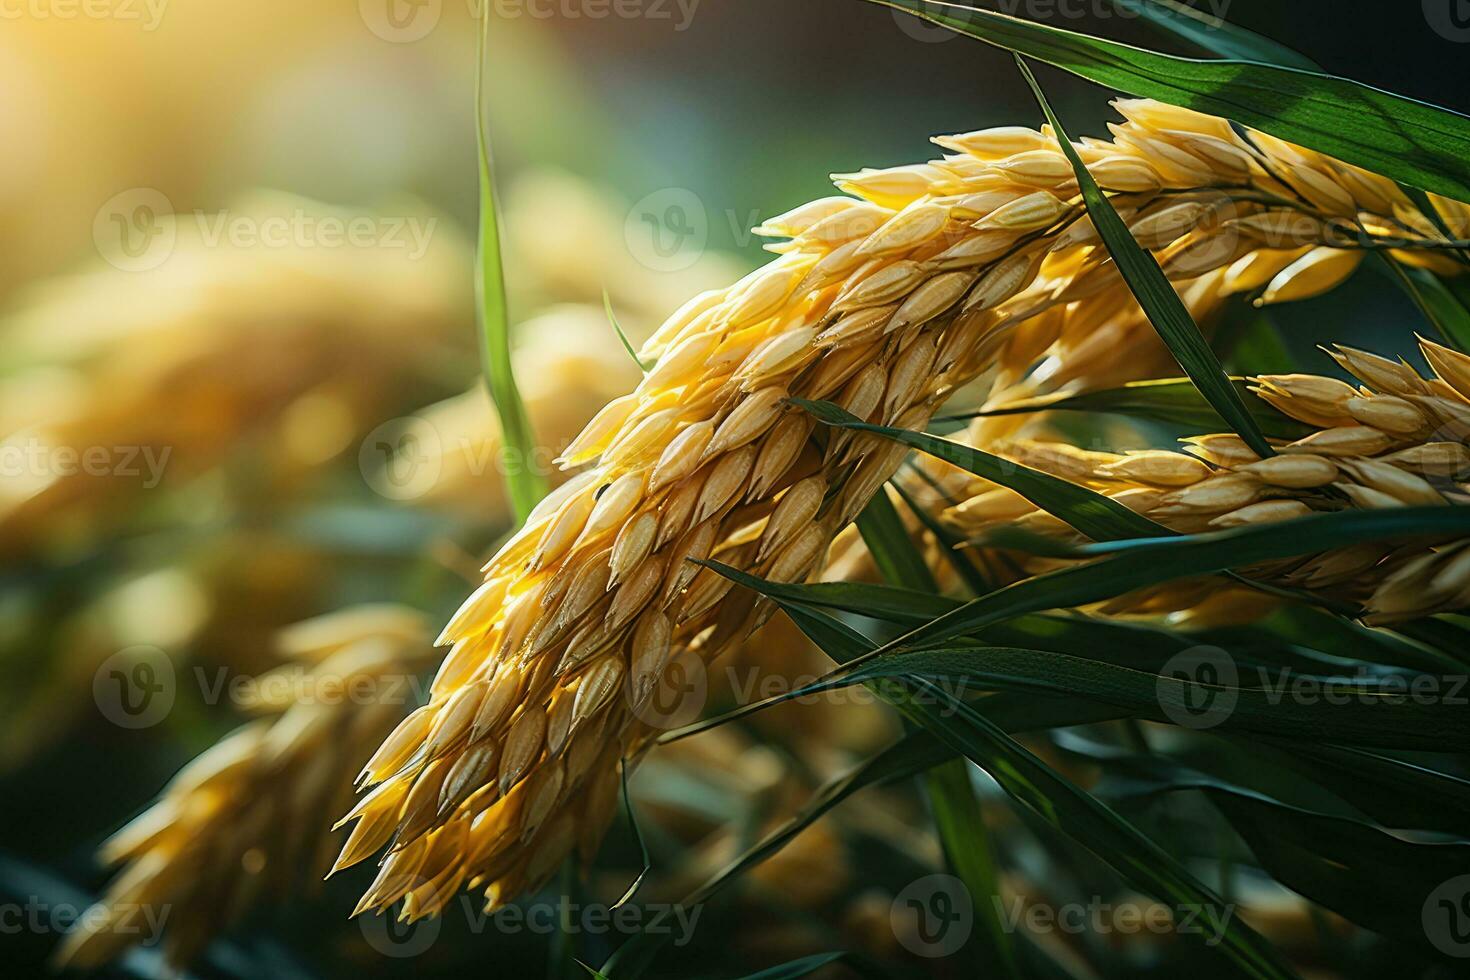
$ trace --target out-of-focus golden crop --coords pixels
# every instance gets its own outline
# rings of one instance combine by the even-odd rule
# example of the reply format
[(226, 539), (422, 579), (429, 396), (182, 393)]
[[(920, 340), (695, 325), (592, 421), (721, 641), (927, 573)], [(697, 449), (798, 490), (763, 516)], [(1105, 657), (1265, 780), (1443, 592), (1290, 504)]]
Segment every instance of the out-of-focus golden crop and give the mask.
[[(10, 556), (39, 544), (89, 538), (103, 517), (144, 501), (138, 495), (198, 474), (255, 438), (270, 469), (285, 474), (322, 463), (348, 449), (381, 415), (382, 407), (422, 386), (450, 348), (470, 345), (468, 259), (462, 238), (421, 206), (416, 214), (363, 218), (380, 230), (399, 220), (417, 222), (419, 239), (403, 234), (403, 247), (345, 242), (332, 247), (292, 231), (276, 245), (219, 232), (213, 217), (178, 217), (176, 242), (160, 266), (142, 272), (107, 267), (48, 284), (4, 328), (9, 369), (0, 375), (0, 458), (7, 470), (0, 486), (0, 551)], [(262, 194), (220, 216), (263, 232), (274, 221), (308, 221), (333, 215), (329, 209), (295, 198)]]

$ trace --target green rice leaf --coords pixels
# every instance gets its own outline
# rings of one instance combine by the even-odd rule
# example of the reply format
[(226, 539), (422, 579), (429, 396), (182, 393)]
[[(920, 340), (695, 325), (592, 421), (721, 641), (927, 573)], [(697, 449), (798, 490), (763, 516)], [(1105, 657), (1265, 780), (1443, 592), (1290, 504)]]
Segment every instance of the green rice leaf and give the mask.
[[(1366, 511), (1345, 511), (1317, 514), (1291, 520), (1164, 539), (1098, 542), (1076, 547), (1079, 556), (1127, 553), (1135, 557), (1152, 553), (1165, 557), (1165, 561), (1185, 552), (1208, 563), (1224, 560), (1230, 568), (1242, 563), (1303, 554), (1364, 541), (1394, 538), (1463, 536), (1470, 532), (1470, 513), (1464, 508), (1445, 506), (1425, 506)], [(1272, 540), (1282, 535), (1293, 538), (1289, 543)]]
[(649, 369), (640, 359), (620, 323), (614, 311), (608, 290), (604, 287), (602, 292), (604, 311), (609, 323), (616, 333), (623, 347), (639, 370), (646, 374)]
[(1068, 550), (1071, 556), (1111, 555), (1107, 560), (1066, 568), (1027, 579), (971, 601), (892, 642), (889, 648), (927, 646), (1031, 612), (1085, 605), (1178, 578), (1197, 576), (1367, 541), (1430, 536), (1464, 536), (1470, 533), (1470, 509), (1453, 507), (1425, 507), (1375, 511), (1340, 512), (1204, 534), (1095, 543)]
[[(1470, 713), (1443, 710), (1443, 704), (1407, 697), (1409, 679), (1366, 677), (1355, 681), (1282, 669), (1255, 674), (1241, 669), (1225, 650), (1213, 651), (1212, 660), (1235, 675), (1214, 684), (1175, 675), (1176, 664), (1163, 664), (1164, 674), (1121, 666), (1101, 659), (1039, 650), (971, 644), (872, 655), (809, 685), (756, 702), (666, 736), (667, 741), (685, 737), (785, 702), (853, 685), (921, 678), (949, 681), (945, 690), (1000, 690), (1092, 700), (1121, 709), (1127, 716), (1169, 724), (1234, 731), (1261, 736), (1327, 743), (1427, 751), (1470, 738)], [(724, 566), (711, 566), (738, 583), (774, 598), (769, 584)], [(1302, 683), (1323, 694), (1309, 700), (1292, 697)], [(1238, 681), (1259, 678), (1259, 686), (1239, 686)]]
[[(832, 682), (841, 686), (878, 680), (919, 677), (971, 684), (978, 688), (1020, 690), (1093, 699), (1125, 709), (1132, 716), (1167, 724), (1204, 717), (1196, 705), (1227, 706), (1219, 719), (1210, 714), (1207, 727), (1314, 743), (1338, 743), (1387, 749), (1433, 750), (1448, 744), (1463, 744), (1470, 736), (1470, 713), (1445, 709), (1441, 703), (1407, 697), (1408, 683), (1388, 683), (1370, 679), (1349, 683), (1345, 679), (1281, 672), (1263, 679), (1263, 688), (1208, 683), (1169, 675), (1160, 675), (1053, 652), (973, 645), (888, 654), (870, 660)], [(1294, 701), (1289, 688), (1269, 685), (1304, 681), (1332, 694), (1311, 700)], [(789, 695), (794, 700), (829, 688), (820, 682)]]
[[(1092, 413), (1111, 413), (1163, 423), (1176, 427), (1181, 434), (1199, 435), (1219, 431), (1226, 423), (1189, 379), (1161, 379), (1130, 383), (1117, 388), (1070, 394), (1063, 393), (1009, 403), (995, 408), (946, 417), (946, 421), (1047, 411), (1076, 411)], [(1231, 378), (1232, 383), (1263, 434), (1272, 438), (1298, 439), (1313, 431), (1310, 427), (1280, 412), (1250, 392), (1245, 378)]]
[(1426, 897), (1447, 878), (1470, 871), (1470, 845), (1462, 840), (1430, 843), (1401, 838), (1361, 820), (1295, 806), (1216, 777), (1174, 766), (1153, 778), (1137, 777), (1121, 785), (1123, 792), (1133, 797), (1193, 790), (1203, 792), (1243, 838), (1265, 870), (1291, 889), (1367, 928), (1432, 951), (1423, 927), (1422, 908)]
[(1091, 176), (1025, 62), (1017, 54), (1016, 63), (1031, 88), (1055, 134), (1059, 146), (1071, 164), (1090, 217), (1129, 288), (1173, 356), (1216, 412), (1262, 458), (1275, 454), (1234, 386), (1169, 280), (1151, 253), (1139, 245)]
[(895, 480), (891, 484), (915, 518), (934, 536), (946, 561), (954, 570), (972, 594), (977, 595), (990, 591), (990, 584), (970, 556), (961, 549), (963, 539), (951, 529), (943, 525), (928, 508), (922, 506), (900, 482)]
[[(775, 966), (745, 976), (740, 980), (792, 980), (808, 976), (833, 963), (843, 962), (853, 968), (858, 961), (852, 954), (844, 951), (838, 951), (812, 955)], [(873, 972), (869, 975), (879, 975)]]
[(1427, 270), (1409, 267), (1397, 262), (1389, 255), (1381, 257), (1401, 287), (1436, 331), (1443, 342), (1463, 352), (1470, 351), (1470, 311), (1437, 275)]
[(619, 772), (622, 796), (626, 817), (641, 856), (641, 869), (620, 898), (610, 907), (612, 911), (616, 911), (632, 899), (639, 889), (651, 870), (652, 862), (633, 804), (628, 782), (627, 759), (619, 759)]
[[(925, 679), (913, 679), (905, 689), (881, 688), (878, 692), (910, 720), (987, 771), (1013, 800), (1118, 870), (1130, 883), (1166, 903), (1224, 910), (1226, 903), (1169, 855), (1122, 818), (1033, 755), (973, 707)], [(1219, 948), (1246, 977), (1279, 978), (1296, 976), (1269, 943), (1237, 919), (1222, 924)], [(854, 663), (871, 656), (876, 648), (865, 638), (823, 614), (782, 603), (799, 627), (838, 663)]]
[(1161, 33), (1178, 38), (1206, 53), (1227, 59), (1257, 62), (1317, 72), (1321, 67), (1304, 55), (1280, 43), (1175, 0), (1112, 0), (1113, 6), (1124, 12), (1139, 16)]
[(873, 433), (915, 448), (1017, 492), (1036, 505), (1062, 519), (1082, 533), (1096, 540), (1159, 536), (1173, 534), (1168, 529), (1134, 512), (1105, 496), (1067, 481), (980, 450), (923, 433), (865, 423), (833, 404), (799, 399), (790, 399), (826, 425)]
[[(1163, 671), (1169, 660), (1188, 648), (1206, 644), (1225, 648), (1243, 670), (1289, 668), (1302, 674), (1357, 672), (1387, 676), (1454, 671), (1456, 662), (1411, 656), (1417, 649), (1380, 630), (1372, 630), (1319, 613), (1310, 618), (1310, 636), (1296, 641), (1279, 633), (1279, 623), (1289, 611), (1295, 619), (1315, 611), (1299, 606), (1284, 610), (1262, 627), (1238, 627), (1181, 633), (1152, 626), (1073, 614), (1028, 614), (963, 635), (967, 639), (997, 646), (1049, 651), (1153, 673)], [(914, 628), (963, 605), (963, 600), (884, 585), (845, 582), (790, 584), (764, 583), (761, 591), (804, 606), (871, 618), (900, 627)], [(1328, 651), (1350, 649), (1363, 656), (1348, 657)]]
[[(1013, 978), (1018, 976), (1013, 946), (991, 900), (999, 895), (994, 857), (967, 765), (959, 760), (938, 766), (924, 774), (923, 784), (948, 864), (976, 901), (976, 916), (989, 941), (967, 946), (975, 969), (982, 974), (997, 974)], [(884, 491), (875, 494), (856, 523), (883, 576), (891, 583), (919, 593), (937, 594), (937, 583)]]
[(939, 592), (938, 587), (923, 557), (917, 550), (886, 492), (880, 490), (859, 516), (856, 523), (866, 545), (884, 578), (890, 582), (915, 591), (933, 594)]
[(932, 0), (868, 0), (949, 28), (973, 38), (1052, 65), (1119, 91), (1221, 116), (1409, 184), (1463, 201), (1470, 199), (1470, 117), (1340, 77), (1292, 68), (1238, 61), (1181, 58), (988, 11)]
[(1275, 755), (1299, 774), (1321, 784), (1385, 826), (1434, 830), (1463, 837), (1470, 826), (1470, 783), (1457, 776), (1357, 748), (1308, 742), (1253, 738), (1248, 742), (1238, 739), (1243, 744)]
[(482, 358), (489, 391), (500, 420), (506, 456), (506, 479), (517, 522), (522, 522), (546, 492), (546, 480), (535, 470), (535, 437), (516, 383), (510, 352), (510, 326), (501, 255), (501, 238), (491, 148), (483, 102), (490, 17), (486, 11), (482, 17), (475, 100), (480, 204), (478, 233), (476, 291)]
[[(842, 802), (868, 786), (885, 784), (909, 778), (952, 758), (954, 752), (923, 732), (909, 732), (895, 743), (820, 789), (800, 811), (772, 830), (686, 897), (681, 904), (691, 907), (708, 902), (741, 876), (781, 850), (784, 846)], [(609, 979), (639, 975), (670, 938), (668, 933), (640, 931), (615, 952), (603, 967), (601, 974)]]
[[(1227, 368), (1238, 374), (1251, 375), (1290, 373), (1297, 369), (1294, 360), (1283, 342), (1282, 333), (1273, 315), (1266, 309), (1239, 303), (1227, 307), (1222, 323), (1214, 332), (1213, 342)], [(1269, 405), (1253, 395), (1249, 399), (1243, 394), (1248, 408), (1256, 415), (1256, 407)], [(1257, 415), (1258, 422), (1268, 436), (1273, 436), (1272, 422)], [(1275, 425), (1288, 417), (1276, 412)], [(1221, 340), (1227, 341), (1228, 346), (1222, 347)]]

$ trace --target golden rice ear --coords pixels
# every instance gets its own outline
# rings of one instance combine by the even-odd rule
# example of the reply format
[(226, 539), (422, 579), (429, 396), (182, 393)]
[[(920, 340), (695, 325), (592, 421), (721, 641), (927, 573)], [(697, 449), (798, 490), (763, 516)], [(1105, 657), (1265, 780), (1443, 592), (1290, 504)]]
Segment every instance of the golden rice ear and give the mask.
[[(1431, 425), (1463, 404), (1460, 394), (1437, 380), (1429, 383), (1405, 364), (1360, 351), (1339, 348), (1338, 359), (1383, 388), (1405, 391), (1406, 395), (1368, 394), (1332, 378), (1302, 374), (1259, 376), (1253, 392), (1318, 429), (1292, 443), (1276, 446), (1277, 455), (1261, 460), (1233, 433), (1190, 437), (1181, 453), (1152, 450), (1113, 456), (1084, 450), (1059, 442), (1019, 440), (1001, 450), (1026, 465), (1093, 488), (1130, 509), (1179, 532), (1191, 533), (1296, 519), (1347, 507), (1367, 509), (1464, 505), (1463, 491), (1450, 481), (1470, 473), (1470, 446)], [(1387, 623), (1457, 609), (1470, 600), (1470, 546), (1456, 541), (1354, 546), (1249, 570), (1249, 576), (1272, 586), (1305, 589), (1336, 601), (1355, 603), (1370, 595), (1366, 608), (1369, 621)], [(1076, 532), (1014, 492), (981, 482), (968, 499), (943, 511), (940, 519), (975, 542), (1003, 524), (1072, 542)], [(1171, 589), (1109, 600), (1099, 611), (1108, 615), (1168, 612), (1203, 620), (1223, 608)], [(1011, 557), (1011, 577), (1066, 567), (1066, 560)]]
[(1022, 127), (996, 127), (964, 134), (932, 137), (932, 141), (938, 145), (957, 152), (970, 154), (978, 158), (988, 160), (1000, 159), (1031, 150), (1053, 146), (1053, 140), (1040, 132)]
[(1463, 399), (1470, 400), (1470, 357), (1422, 337), (1416, 335), (1420, 349), (1438, 378), (1450, 385)]
[(1162, 487), (1181, 487), (1191, 485), (1207, 477), (1211, 472), (1210, 468), (1196, 458), (1184, 454), (1160, 451), (1131, 453), (1122, 460), (1100, 467), (1097, 472), (1101, 476)]
[(752, 230), (756, 234), (769, 237), (796, 237), (821, 221), (833, 215), (847, 210), (856, 204), (850, 197), (832, 196), (807, 203), (775, 217), (766, 220)]
[(1433, 427), (1432, 422), (1426, 413), (1409, 400), (1390, 395), (1360, 396), (1348, 400), (1346, 407), (1350, 415), (1358, 422), (1401, 437), (1427, 435)]
[(1325, 247), (1314, 248), (1284, 268), (1271, 279), (1258, 301), (1258, 305), (1296, 301), (1320, 295), (1338, 286), (1355, 272), (1365, 256), (1365, 251)]
[[(127, 862), (89, 915), (82, 918), (57, 953), (58, 963), (97, 967), (140, 941), (160, 939), (134, 921), (138, 909), (165, 907), (176, 910), (163, 927), (165, 957), (177, 970), (233, 920), (213, 915), (223, 908), (238, 917), (262, 900), (281, 901), (325, 874), (375, 853), (400, 828), (399, 808), (417, 805), (410, 777), (383, 781), (343, 822), (357, 820), (338, 861), (329, 868), (329, 821), (281, 821), (280, 813), (325, 815), (351, 799), (353, 778), (361, 771), (373, 783), (409, 769), (435, 724), (458, 724), (458, 712), (439, 715), (422, 708), (407, 718), (401, 683), (429, 666), (432, 659), (427, 627), (417, 612), (402, 606), (352, 607), (287, 629), (279, 639), (286, 647), (337, 651), (306, 673), (295, 692), (300, 696), (280, 719), (253, 721), (195, 759), (166, 786), (159, 800), (103, 846), (104, 856)], [(253, 865), (283, 869), (267, 880), (242, 869)], [(219, 902), (197, 903), (200, 894), (217, 896)], [(321, 867), (300, 859), (320, 853)], [(373, 622), (384, 627), (381, 635), (370, 632)]]
[(1380, 393), (1404, 395), (1429, 393), (1424, 381), (1410, 366), (1372, 353), (1336, 344), (1333, 349), (1325, 350), (1344, 369)]
[[(394, 855), (395, 879), (374, 885), (365, 908), (403, 899), (409, 917), (430, 913), (461, 880), (484, 889), (492, 905), (539, 880), (572, 846), (590, 847), (603, 825), (609, 776), (621, 751), (638, 752), (652, 735), (639, 714), (663, 674), (717, 656), (761, 621), (765, 609), (704, 563), (711, 559), (780, 581), (799, 581), (822, 569), (833, 537), (891, 480), (909, 450), (870, 434), (819, 427), (792, 400), (831, 400), (867, 421), (920, 429), (949, 394), (996, 368), (995, 387), (1025, 398), (1103, 380), (1113, 386), (1167, 366), (1167, 355), (1089, 226), (1072, 169), (1047, 130), (1002, 129), (938, 139), (955, 154), (936, 161), (838, 175), (845, 197), (826, 197), (764, 222), (757, 231), (786, 238), (775, 259), (729, 287), (692, 298), (654, 333), (643, 353), (655, 359), (633, 392), (611, 401), (569, 446), (561, 462), (590, 468), (538, 508), (525, 528), (484, 567), (485, 581), (452, 619), (442, 638), (452, 644), (426, 713), (378, 761), (403, 783)], [(1355, 259), (1307, 249), (1335, 242), (1318, 209), (1336, 212), (1363, 191), (1337, 186), (1330, 160), (1277, 141), (1260, 152), (1245, 146), (1223, 120), (1132, 99), (1112, 140), (1083, 140), (1079, 149), (1200, 318), (1218, 308), (1231, 289), (1259, 289), (1276, 302), (1330, 286)], [(1327, 462), (1371, 451), (1409, 449), (1411, 417), (1444, 418), (1443, 393), (1433, 390), (1327, 393), (1299, 379), (1264, 379), (1261, 395), (1333, 425), (1281, 450), (1303, 456), (1295, 470), (1229, 471), (1257, 460), (1234, 436), (1199, 439), (1187, 453), (1108, 454), (1016, 444), (1017, 457), (1090, 486), (1104, 486), (1125, 505), (1192, 528), (1296, 512), (1297, 499), (1333, 481), (1366, 493), (1421, 493), (1417, 482)], [(1059, 530), (1024, 499), (982, 488), (950, 517), (976, 527), (1002, 513), (1029, 526)], [(1295, 181), (1301, 205), (1259, 203), (1286, 200), (1264, 163)], [(990, 435), (1026, 424), (1012, 417), (987, 423)], [(364, 808), (376, 840), (384, 804)], [(401, 885), (403, 871), (432, 873), (427, 883)], [(1426, 456), (1419, 465), (1444, 467), (1455, 462)]]
[(1358, 394), (1353, 387), (1335, 379), (1308, 375), (1295, 374), (1291, 375), (1270, 375), (1258, 377), (1249, 390), (1291, 418), (1321, 427), (1351, 425), (1354, 421), (1348, 409), (1349, 404)]

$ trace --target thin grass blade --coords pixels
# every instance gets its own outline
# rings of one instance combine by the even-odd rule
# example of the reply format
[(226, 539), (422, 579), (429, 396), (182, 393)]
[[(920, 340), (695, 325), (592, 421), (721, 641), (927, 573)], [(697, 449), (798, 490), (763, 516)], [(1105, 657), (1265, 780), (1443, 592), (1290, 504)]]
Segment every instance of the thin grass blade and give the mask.
[(1179, 296), (1151, 253), (1140, 246), (1100, 189), (1076, 151), (1028, 66), (1017, 54), (1016, 62), (1054, 131), (1058, 145), (1071, 163), (1090, 217), (1124, 279), (1150, 321), (1181, 367), (1224, 421), (1262, 458), (1275, 454), (1255, 420)]
[(535, 468), (535, 437), (516, 382), (510, 354), (510, 325), (501, 254), (501, 236), (490, 139), (483, 105), (490, 13), (488, 6), (482, 11), (475, 99), (480, 204), (478, 233), (476, 290), (482, 360), (490, 394), (500, 420), (506, 461), (506, 479), (517, 523), (522, 522), (546, 492), (546, 480)]
[(1463, 201), (1470, 201), (1470, 117), (1344, 78), (1287, 67), (1239, 61), (1182, 58), (971, 7), (934, 0), (867, 0), (929, 21), (981, 41), (1050, 64), (1112, 89), (1224, 117), (1403, 182)]
[(1320, 66), (1308, 57), (1280, 43), (1257, 33), (1230, 23), (1220, 16), (1210, 14), (1174, 0), (1112, 0), (1112, 5), (1122, 13), (1138, 16), (1160, 33), (1180, 39), (1205, 53), (1228, 59), (1251, 61), (1309, 71), (1320, 71)]

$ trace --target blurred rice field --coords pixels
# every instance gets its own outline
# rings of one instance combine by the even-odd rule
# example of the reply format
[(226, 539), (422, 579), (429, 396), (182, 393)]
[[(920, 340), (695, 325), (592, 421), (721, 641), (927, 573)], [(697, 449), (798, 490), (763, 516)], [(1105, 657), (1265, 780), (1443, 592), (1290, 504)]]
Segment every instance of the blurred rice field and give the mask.
[[(98, 6), (110, 16), (65, 16), (59, 2), (0, 22), (0, 375), (0, 794), (0, 900), (84, 906), (108, 878), (92, 858), (99, 841), (142, 811), (183, 764), (240, 724), (270, 712), (207, 695), (210, 685), (301, 665), (281, 639), (293, 624), (360, 605), (403, 604), (438, 628), (514, 524), (503, 478), (508, 459), (481, 375), (475, 323), (474, 5), (433, 0), (433, 24), (419, 36), (372, 3), (141, 1)], [(660, 4), (670, 17), (628, 20), (536, 15), (531, 2), (494, 22), (486, 92), (497, 154), (516, 371), (539, 444), (531, 465), (560, 480), (551, 462), (596, 411), (641, 378), (603, 304), (636, 345), (691, 295), (735, 281), (765, 258), (749, 229), (800, 201), (828, 193), (827, 170), (907, 160), (931, 133), (1036, 120), (1026, 91), (985, 81), (1008, 63), (973, 46), (917, 40), (885, 13), (867, 10), (839, 29), (828, 21), (841, 1)], [(641, 871), (643, 843), (660, 869), (642, 898), (671, 902), (716, 872), (836, 775), (899, 731), (893, 717), (871, 704), (789, 705), (661, 750), (639, 770), (631, 792), (644, 842), (621, 816), (586, 893), (611, 903)], [(718, 931), (672, 953), (667, 976), (689, 976), (738, 947), (741, 964), (769, 964), (822, 948), (857, 947), (908, 975), (935, 975), (888, 922), (893, 895), (943, 856), (915, 795), (885, 787), (809, 830), (751, 877)], [(201, 977), (439, 976), (480, 968), (539, 975), (550, 940), (531, 931), (486, 936), (452, 915), (430, 951), (404, 959), (346, 918), (367, 878), (358, 869), (248, 919), (195, 965)], [(825, 661), (785, 619), (776, 619), (710, 680), (709, 711), (739, 703), (761, 676), (819, 676)], [(1085, 862), (1055, 877), (1013, 813), (986, 810), (998, 840), (1018, 841), (1002, 896), (1101, 891)], [(168, 670), (178, 691), (164, 717), (134, 726), (110, 699), (109, 676)], [(1285, 945), (1345, 927), (1264, 886), (1254, 905), (1257, 927)], [(1368, 336), (1399, 301), (1349, 288), (1315, 308), (1333, 341)], [(1058, 85), (1055, 101), (1087, 132), (1106, 114), (1102, 97), (1080, 85)], [(16, 976), (38, 970), (59, 939), (54, 929), (15, 937)], [(158, 954), (144, 950), (111, 966), (121, 976), (164, 976)], [(847, 539), (842, 577), (876, 580), (866, 552)], [(1059, 961), (1082, 963), (1082, 939), (1051, 935)]]

